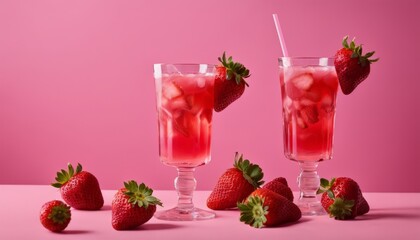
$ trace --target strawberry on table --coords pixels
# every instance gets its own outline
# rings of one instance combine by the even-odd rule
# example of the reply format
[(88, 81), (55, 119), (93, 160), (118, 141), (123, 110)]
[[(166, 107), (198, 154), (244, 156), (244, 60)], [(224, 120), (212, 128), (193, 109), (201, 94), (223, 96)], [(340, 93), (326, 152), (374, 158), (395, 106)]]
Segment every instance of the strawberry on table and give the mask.
[(64, 230), (68, 225), (71, 219), (71, 212), (70, 207), (61, 201), (57, 200), (53, 200), (46, 203), (42, 206), (40, 213), (40, 221), (43, 226), (47, 229), (53, 232), (60, 232)]
[(366, 53), (365, 55), (362, 55), (362, 45), (357, 46), (354, 41), (354, 38), (348, 45), (348, 35), (342, 41), (343, 48), (337, 51), (335, 55), (334, 63), (342, 92), (346, 95), (350, 94), (359, 84), (367, 78), (370, 72), (370, 67), (371, 63), (378, 61), (380, 59), (369, 59), (375, 53), (374, 51)]
[(216, 75), (214, 85), (214, 109), (216, 112), (220, 112), (240, 97), (241, 97), (245, 90), (245, 86), (249, 86), (245, 79), (250, 76), (249, 71), (245, 66), (238, 62), (234, 62), (230, 56), (227, 60), (224, 52), (222, 58), (218, 58), (222, 65), (216, 67)]
[(298, 221), (301, 217), (301, 211), (295, 204), (284, 197), (268, 189), (261, 188), (256, 190), (242, 203), (238, 203), (238, 207), (241, 213), (240, 220), (245, 223), (256, 228), (260, 228), (264, 226), (270, 227), (275, 226), (286, 223)]
[(321, 181), (321, 186), (317, 193), (322, 193), (321, 203), (325, 210), (329, 213), (330, 217), (341, 220), (353, 219), (357, 216), (362, 215), (369, 212), (370, 208), (367, 202), (363, 196), (359, 186), (357, 182), (350, 178), (344, 177), (340, 177), (338, 178), (333, 178), (330, 182), (326, 179), (322, 178)]
[(152, 195), (154, 191), (143, 183), (142, 182), (139, 186), (136, 181), (130, 180), (132, 181), (124, 182), (124, 188), (122, 188), (116, 193), (112, 202), (112, 225), (114, 229), (119, 230), (124, 230), (133, 229), (145, 223), (151, 219), (153, 215), (156, 211), (156, 205), (163, 206), (160, 200)]
[(250, 163), (250, 161), (246, 159), (244, 160), (242, 155), (237, 154), (236, 152), (235, 157), (234, 167), (229, 169), (219, 178), (217, 183), (207, 200), (207, 206), (211, 209), (216, 210), (220, 210), (233, 208), (237, 207), (237, 203), (242, 201), (257, 188), (263, 184), (262, 177), (263, 179), (263, 173), (261, 168), (256, 164)]
[(103, 207), (104, 201), (100, 187), (97, 178), (92, 174), (86, 171), (82, 171), (82, 167), (80, 163), (77, 165), (76, 172), (73, 167), (69, 162), (68, 167), (68, 172), (62, 169), (61, 172), (57, 172), (56, 182), (51, 185), (57, 188), (60, 188), (61, 195), (63, 199), (67, 204), (76, 209), (83, 210), (98, 210)]
[(292, 191), (288, 185), (286, 179), (282, 177), (278, 177), (265, 184), (262, 188), (271, 190), (286, 198), (291, 201), (293, 201), (294, 197)]

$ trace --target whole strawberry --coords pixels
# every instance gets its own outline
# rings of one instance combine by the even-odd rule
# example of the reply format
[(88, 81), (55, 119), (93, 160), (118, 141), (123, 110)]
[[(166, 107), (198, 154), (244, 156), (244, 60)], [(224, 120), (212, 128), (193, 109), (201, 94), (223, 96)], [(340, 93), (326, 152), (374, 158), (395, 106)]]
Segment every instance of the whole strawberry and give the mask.
[(252, 163), (248, 160), (244, 160), (242, 155), (240, 156), (236, 152), (235, 157), (234, 167), (229, 169), (219, 178), (217, 183), (207, 200), (207, 205), (210, 209), (219, 210), (227, 209), (236, 207), (237, 203), (243, 201), (251, 193), (262, 184), (263, 173), (261, 168), (257, 165)]
[(218, 58), (222, 65), (217, 67), (216, 68), (216, 75), (214, 85), (214, 109), (216, 112), (220, 112), (240, 97), (241, 97), (244, 92), (245, 88), (248, 84), (244, 79), (250, 76), (249, 71), (245, 66), (238, 62), (233, 62), (232, 57), (226, 58), (225, 54), (224, 52), (222, 58)]
[(281, 195), (289, 200), (293, 202), (294, 197), (292, 191), (288, 185), (286, 179), (282, 177), (278, 177), (265, 184), (262, 188), (271, 190)]
[(125, 188), (120, 189), (115, 195), (112, 204), (112, 225), (114, 229), (119, 230), (126, 230), (135, 228), (145, 223), (151, 219), (156, 210), (156, 205), (163, 206), (160, 200), (153, 196), (152, 197), (153, 190), (149, 188), (142, 182), (139, 186), (137, 182), (132, 180), (124, 183)]
[(357, 216), (362, 215), (368, 212), (370, 208), (367, 202), (364, 198), (357, 182), (350, 178), (344, 177), (337, 178), (333, 178), (330, 182), (326, 179), (322, 178), (321, 181), (321, 186), (317, 193), (322, 193), (321, 203), (325, 210), (329, 213), (330, 217), (341, 220), (353, 219)]
[(349, 46), (348, 41), (348, 35), (342, 41), (343, 48), (337, 51), (335, 55), (334, 63), (337, 74), (342, 92), (346, 95), (350, 94), (359, 84), (367, 78), (370, 72), (370, 67), (371, 63), (380, 60), (378, 59), (369, 59), (375, 52), (369, 52), (365, 55), (362, 55), (362, 45), (356, 46), (353, 38)]
[(242, 203), (238, 203), (238, 207), (241, 213), (240, 220), (245, 223), (256, 228), (260, 228), (264, 226), (269, 227), (291, 222), (295, 222), (301, 218), (301, 211), (295, 204), (284, 197), (268, 189), (261, 188), (256, 190)]
[(51, 185), (57, 188), (60, 188), (61, 195), (63, 199), (67, 204), (76, 209), (83, 210), (97, 210), (103, 207), (104, 201), (100, 187), (98, 181), (94, 175), (86, 171), (82, 171), (82, 167), (79, 162), (75, 172), (72, 165), (68, 163), (68, 172), (62, 169), (61, 172), (57, 172), (57, 176), (55, 179), (57, 182)]
[(40, 216), (40, 221), (43, 226), (47, 229), (53, 232), (60, 232), (64, 230), (68, 225), (71, 219), (71, 212), (70, 207), (61, 201), (57, 200), (53, 200), (46, 203), (41, 207)]

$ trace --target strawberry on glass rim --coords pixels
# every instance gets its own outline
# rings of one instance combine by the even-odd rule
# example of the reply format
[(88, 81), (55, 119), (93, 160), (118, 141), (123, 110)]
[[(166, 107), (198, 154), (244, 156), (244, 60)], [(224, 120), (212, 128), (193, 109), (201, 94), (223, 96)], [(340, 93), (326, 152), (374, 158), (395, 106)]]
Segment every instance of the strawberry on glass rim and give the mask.
[(374, 55), (375, 51), (369, 52), (363, 55), (362, 50), (362, 45), (356, 45), (353, 39), (348, 45), (348, 36), (345, 36), (342, 42), (343, 48), (342, 48), (336, 52), (334, 62), (335, 67), (339, 81), (342, 92), (346, 95), (352, 93), (357, 86), (367, 78), (370, 72), (370, 64), (379, 60), (379, 58), (373, 59), (368, 59)]
[(245, 90), (245, 86), (249, 86), (245, 79), (250, 76), (249, 70), (242, 64), (238, 62), (234, 62), (231, 56), (226, 59), (225, 51), (220, 59), (220, 56), (218, 59), (222, 64), (216, 67), (216, 75), (214, 85), (214, 109), (217, 113), (223, 110), (232, 103), (242, 96)]

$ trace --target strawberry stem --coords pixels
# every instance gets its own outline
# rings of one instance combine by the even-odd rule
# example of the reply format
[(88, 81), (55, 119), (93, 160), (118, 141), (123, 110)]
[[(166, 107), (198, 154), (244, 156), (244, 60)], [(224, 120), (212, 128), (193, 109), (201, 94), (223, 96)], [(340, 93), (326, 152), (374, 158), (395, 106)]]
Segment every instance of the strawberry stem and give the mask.
[(71, 178), (76, 175), (82, 171), (82, 166), (79, 162), (76, 168), (76, 172), (75, 172), (73, 167), (69, 162), (68, 164), (68, 170), (61, 169), (61, 172), (57, 172), (57, 177), (55, 178), (56, 182), (51, 184), (54, 187), (59, 188), (69, 181), (70, 179)]
[(161, 201), (157, 198), (153, 196), (152, 197), (153, 190), (145, 185), (143, 182), (139, 186), (136, 181), (132, 180), (131, 181), (125, 182), (124, 183), (125, 189), (127, 190), (123, 193), (128, 196), (129, 196), (129, 198), (128, 202), (139, 207), (143, 207), (147, 209), (149, 205), (157, 205), (162, 206), (162, 205)]
[(251, 226), (256, 228), (260, 228), (264, 226), (264, 224), (267, 220), (266, 216), (268, 213), (268, 206), (264, 206), (264, 198), (262, 198), (258, 196), (251, 196), (243, 203), (239, 203), (237, 204), (238, 208), (240, 211), (240, 221), (245, 223)]
[(243, 159), (243, 155), (241, 155), (237, 151), (235, 154), (235, 158), (234, 167), (241, 171), (243, 173), (243, 177), (252, 185), (256, 188), (258, 188), (265, 182), (263, 181), (262, 181), (264, 174), (259, 166), (259, 165), (251, 163), (248, 159)]
[(220, 56), (218, 59), (226, 69), (227, 73), (226, 78), (228, 80), (235, 80), (235, 82), (239, 85), (243, 82), (248, 88), (249, 84), (245, 81), (245, 78), (248, 78), (250, 75), (249, 70), (242, 64), (238, 62), (234, 62), (231, 55), (226, 61), (226, 56), (225, 51), (220, 59)]
[(355, 39), (354, 37), (349, 46), (348, 41), (348, 36), (345, 36), (343, 39), (342, 43), (343, 47), (352, 51), (353, 52), (351, 56), (351, 58), (358, 58), (358, 63), (362, 65), (362, 66), (366, 66), (366, 65), (371, 63), (376, 62), (380, 59), (378, 58), (374, 59), (370, 59), (368, 58), (372, 57), (375, 52), (376, 51), (368, 52), (367, 54), (363, 55), (362, 51), (363, 53), (362, 45), (356, 45), (355, 43)]
[(52, 207), (51, 212), (48, 216), (47, 218), (51, 220), (55, 223), (60, 224), (64, 224), (71, 216), (70, 210), (70, 206), (69, 206), (65, 204), (62, 204)]
[(354, 205), (354, 200), (347, 200), (340, 198), (335, 198), (333, 204), (330, 205), (329, 208), (330, 217), (335, 217), (335, 219), (343, 220), (348, 218), (351, 216), (352, 212), (352, 208)]

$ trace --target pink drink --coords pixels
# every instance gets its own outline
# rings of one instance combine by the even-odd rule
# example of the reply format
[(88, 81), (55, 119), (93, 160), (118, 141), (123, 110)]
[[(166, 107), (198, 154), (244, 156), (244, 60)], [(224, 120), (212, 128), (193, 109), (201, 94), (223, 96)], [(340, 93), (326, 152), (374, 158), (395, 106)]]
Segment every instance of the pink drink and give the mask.
[(280, 78), (283, 108), (284, 124), (284, 142), (285, 154), (287, 158), (298, 161), (319, 161), (331, 159), (332, 153), (333, 134), (335, 110), (335, 102), (338, 86), (338, 80), (334, 66), (286, 66), (280, 68)]
[(158, 101), (157, 104), (159, 119), (160, 160), (167, 165), (181, 167), (194, 167), (208, 163), (210, 159), (211, 128), (212, 122), (213, 102), (214, 76), (207, 74), (185, 74), (175, 73), (171, 74), (163, 74), (157, 86)]

